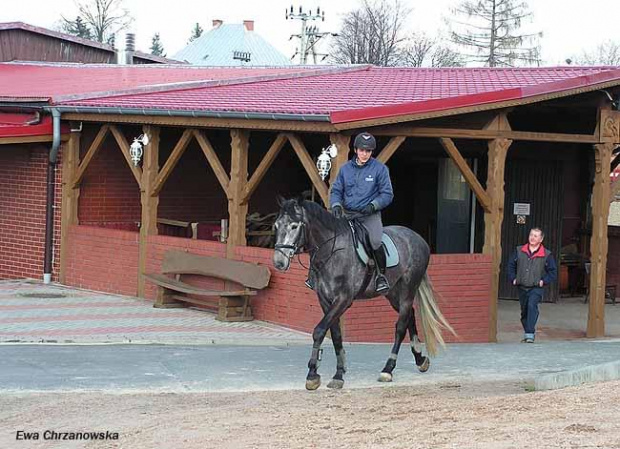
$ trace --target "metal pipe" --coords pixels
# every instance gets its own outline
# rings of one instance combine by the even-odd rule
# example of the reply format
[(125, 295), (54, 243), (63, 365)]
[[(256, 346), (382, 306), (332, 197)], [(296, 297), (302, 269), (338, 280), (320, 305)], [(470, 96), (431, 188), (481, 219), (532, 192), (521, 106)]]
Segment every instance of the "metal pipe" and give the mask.
[(52, 145), (50, 150), (47, 171), (47, 180), (46, 184), (47, 188), (46, 213), (45, 243), (44, 250), (44, 267), (43, 282), (48, 285), (51, 281), (52, 275), (53, 249), (54, 219), (55, 184), (55, 173), (61, 139), (61, 130), (60, 126), (61, 114), (57, 109), (51, 107), (50, 111), (52, 115), (53, 123), (53, 138)]

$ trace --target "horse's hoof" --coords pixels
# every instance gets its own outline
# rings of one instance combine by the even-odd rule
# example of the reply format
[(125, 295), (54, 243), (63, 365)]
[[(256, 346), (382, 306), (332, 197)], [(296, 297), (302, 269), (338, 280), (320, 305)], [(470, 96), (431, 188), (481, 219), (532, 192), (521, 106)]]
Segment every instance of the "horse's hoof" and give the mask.
[(424, 360), (422, 364), (418, 366), (419, 371), (423, 373), (428, 371), (428, 370), (430, 367), (430, 361), (428, 357), (424, 357)]
[(342, 389), (344, 385), (344, 380), (340, 379), (333, 379), (328, 383), (327, 387), (331, 389)]
[(378, 379), (379, 382), (391, 382), (392, 380), (392, 374), (390, 373), (385, 372), (381, 372)]
[(321, 379), (319, 375), (315, 378), (306, 380), (306, 389), (311, 391), (315, 390), (319, 388), (321, 384)]

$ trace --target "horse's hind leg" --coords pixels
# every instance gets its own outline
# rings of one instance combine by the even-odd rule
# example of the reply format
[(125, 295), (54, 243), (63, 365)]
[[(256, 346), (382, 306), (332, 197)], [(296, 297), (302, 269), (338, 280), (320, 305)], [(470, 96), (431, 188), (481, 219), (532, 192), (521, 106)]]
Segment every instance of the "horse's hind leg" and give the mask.
[(416, 365), (420, 372), (427, 372), (430, 366), (430, 361), (428, 357), (422, 355), (420, 348), (420, 342), (417, 333), (415, 320), (415, 316), (412, 314), (408, 327), (410, 338), (411, 350), (413, 354), (415, 361)]
[(344, 385), (344, 375), (346, 371), (346, 366), (345, 351), (343, 347), (342, 335), (340, 325), (340, 320), (336, 320), (338, 321), (330, 328), (332, 340), (337, 360), (336, 372), (334, 376), (327, 386), (328, 388), (337, 389), (341, 389)]
[(381, 382), (392, 382), (392, 373), (396, 365), (399, 350), (408, 328), (408, 324), (413, 315), (413, 310), (410, 303), (409, 307), (401, 303), (400, 306), (398, 319), (396, 323), (395, 341), (390, 355), (378, 379)]

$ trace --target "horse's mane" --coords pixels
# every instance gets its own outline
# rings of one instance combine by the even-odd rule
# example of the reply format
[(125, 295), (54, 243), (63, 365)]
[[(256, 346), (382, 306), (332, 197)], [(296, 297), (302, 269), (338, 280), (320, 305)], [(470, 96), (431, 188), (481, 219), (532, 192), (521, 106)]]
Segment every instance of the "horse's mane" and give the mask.
[(328, 211), (317, 203), (305, 200), (303, 200), (298, 202), (306, 211), (311, 222), (316, 221), (320, 222), (322, 226), (332, 229), (337, 230), (342, 227), (347, 228), (347, 221), (344, 219), (337, 219)]

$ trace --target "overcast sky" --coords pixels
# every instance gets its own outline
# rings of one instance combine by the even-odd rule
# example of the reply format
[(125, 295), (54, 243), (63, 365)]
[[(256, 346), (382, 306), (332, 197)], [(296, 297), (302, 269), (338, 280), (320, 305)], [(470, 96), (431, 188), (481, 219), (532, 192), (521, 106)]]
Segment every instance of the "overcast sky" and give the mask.
[[(255, 21), (255, 30), (287, 56), (292, 56), (295, 49), (294, 41), (289, 41), (289, 35), (300, 32), (300, 21), (285, 20), (285, 10), (291, 6), (291, 0), (124, 0), (124, 4), (135, 18), (132, 28), (136, 35), (138, 49), (148, 52), (153, 34), (159, 32), (168, 57), (185, 46), (193, 25), (198, 21), (205, 30), (211, 29), (212, 19), (220, 19), (228, 23), (240, 23), (247, 19)], [(544, 65), (564, 64), (565, 58), (577, 55), (584, 49), (591, 49), (603, 41), (613, 39), (620, 43), (620, 0), (529, 0), (529, 5), (534, 14), (533, 22), (527, 25), (527, 30), (544, 32), (541, 42)], [(0, 13), (0, 22), (19, 21), (50, 28), (56, 24), (62, 14), (68, 17), (75, 17), (78, 11), (73, 0), (23, 0), (16, 2), (4, 0)], [(449, 15), (450, 7), (455, 5), (459, 0), (400, 0), (412, 10), (408, 23), (408, 29), (422, 31), (432, 35), (445, 28), (442, 18)], [(326, 11), (325, 22), (317, 22), (320, 31), (337, 32), (344, 14), (359, 5), (359, 0), (306, 0), (293, 3), (297, 12), (300, 5), (306, 10), (310, 8), (314, 11), (318, 5)], [(328, 50), (324, 44), (320, 51)]]

